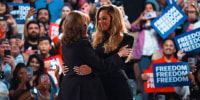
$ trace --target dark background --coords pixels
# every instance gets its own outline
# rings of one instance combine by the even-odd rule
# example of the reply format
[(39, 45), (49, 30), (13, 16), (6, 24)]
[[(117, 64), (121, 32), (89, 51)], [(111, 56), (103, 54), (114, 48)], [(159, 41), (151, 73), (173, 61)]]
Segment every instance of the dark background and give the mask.
[(145, 0), (123, 0), (123, 2), (125, 10), (126, 16), (127, 14), (130, 22), (131, 23), (139, 17), (141, 12), (142, 12), (144, 8)]

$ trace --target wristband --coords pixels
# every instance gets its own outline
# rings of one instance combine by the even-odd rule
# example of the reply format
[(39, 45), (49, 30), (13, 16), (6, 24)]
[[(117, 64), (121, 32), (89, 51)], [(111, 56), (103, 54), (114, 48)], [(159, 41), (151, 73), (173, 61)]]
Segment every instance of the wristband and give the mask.
[(30, 89), (30, 94), (32, 99), (34, 96), (33, 92), (32, 94), (32, 89)]
[(27, 20), (29, 20), (29, 17), (24, 18)]

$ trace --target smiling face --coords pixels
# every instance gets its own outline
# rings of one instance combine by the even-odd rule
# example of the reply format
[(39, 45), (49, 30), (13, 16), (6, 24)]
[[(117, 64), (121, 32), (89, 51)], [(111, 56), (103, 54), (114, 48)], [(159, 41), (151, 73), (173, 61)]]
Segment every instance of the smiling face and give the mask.
[(106, 10), (102, 10), (102, 12), (101, 10), (98, 16), (98, 23), (97, 23), (100, 27), (102, 31), (107, 31), (110, 27), (111, 22), (111, 18), (107, 11)]
[(32, 58), (29, 64), (30, 67), (33, 67), (33, 72), (34, 72), (38, 71), (40, 67), (40, 63), (39, 62), (36, 58)]
[(164, 55), (169, 56), (175, 55), (174, 54), (176, 51), (176, 49), (173, 41), (171, 40), (166, 40), (163, 45), (163, 51)]

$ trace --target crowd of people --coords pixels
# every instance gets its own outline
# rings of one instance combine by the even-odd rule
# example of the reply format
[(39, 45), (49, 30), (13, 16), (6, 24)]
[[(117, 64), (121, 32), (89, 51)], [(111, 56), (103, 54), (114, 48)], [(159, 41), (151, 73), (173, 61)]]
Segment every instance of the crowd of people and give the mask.
[[(134, 96), (141, 96), (143, 100), (200, 100), (200, 53), (194, 54), (187, 54), (182, 50), (178, 51), (174, 42), (173, 38), (181, 34), (200, 28), (200, 0), (176, 0), (176, 3), (189, 18), (180, 25), (164, 40), (150, 24), (156, 17), (161, 16), (163, 11), (169, 6), (167, 0), (144, 0), (143, 10), (139, 16), (135, 21), (130, 22), (123, 5), (124, 0), (0, 0), (0, 34), (1, 32), (0, 47), (0, 100), (133, 100)], [(181, 62), (188, 62), (191, 73), (187, 74), (191, 82), (192, 86), (170, 87), (173, 91), (166, 93), (163, 87), (163, 92), (155, 93), (144, 93), (144, 82), (148, 80), (148, 75), (144, 73), (145, 68), (153, 70), (152, 64), (158, 63)], [(25, 23), (21, 24), (17, 23), (15, 17), (10, 13), (12, 9), (8, 4), (9, 2), (14, 3), (30, 3), (30, 8), (25, 19)], [(51, 23), (59, 24), (59, 35), (52, 39), (49, 33)], [(46, 62), (46, 59), (52, 59), (56, 56), (61, 56), (62, 64), (58, 64), (58, 61), (54, 61)], [(134, 94), (129, 79), (134, 78), (136, 82), (136, 94)], [(147, 18), (149, 13), (154, 13), (155, 17)], [(155, 53), (159, 54), (154, 57)], [(55, 66), (53, 64), (57, 62)]]

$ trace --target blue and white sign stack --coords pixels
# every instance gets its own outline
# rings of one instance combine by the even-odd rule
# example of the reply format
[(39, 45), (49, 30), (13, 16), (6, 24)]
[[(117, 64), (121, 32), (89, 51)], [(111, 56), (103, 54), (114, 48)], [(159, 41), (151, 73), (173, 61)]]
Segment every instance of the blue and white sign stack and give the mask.
[(155, 87), (169, 87), (180, 86), (184, 86), (191, 85), (190, 79), (189, 81), (187, 74), (189, 73), (189, 67), (187, 62), (178, 62), (176, 63), (159, 63), (153, 64), (153, 71), (154, 81)]
[(197, 29), (193, 30), (182, 34), (175, 37), (174, 39), (177, 49), (180, 50), (180, 49), (185, 50), (183, 51), (189, 54), (192, 54), (200, 52), (200, 28)]
[(9, 7), (10, 6), (12, 8), (13, 8), (10, 13), (15, 19), (18, 25), (19, 24), (24, 24), (25, 23), (26, 15), (27, 15), (29, 10), (30, 10), (30, 4), (28, 3), (7, 3)]
[(173, 0), (172, 2), (171, 0), (172, 4), (168, 6), (164, 12), (162, 12), (161, 16), (158, 17), (151, 22), (151, 26), (158, 32), (160, 36), (164, 39), (174, 31), (177, 27), (178, 26), (184, 22), (187, 18), (187, 16), (174, 2), (173, 4)]

